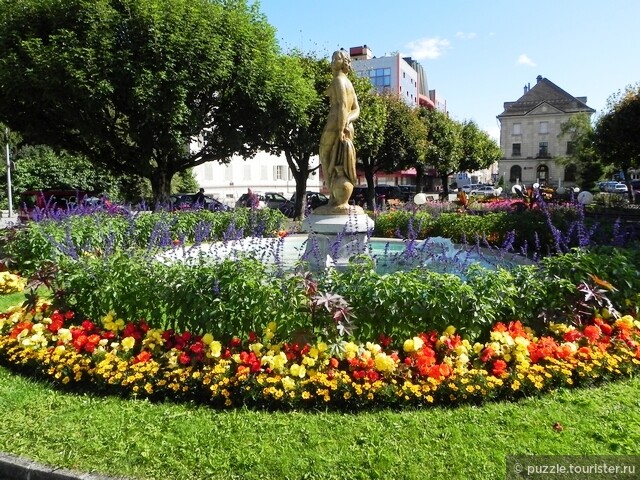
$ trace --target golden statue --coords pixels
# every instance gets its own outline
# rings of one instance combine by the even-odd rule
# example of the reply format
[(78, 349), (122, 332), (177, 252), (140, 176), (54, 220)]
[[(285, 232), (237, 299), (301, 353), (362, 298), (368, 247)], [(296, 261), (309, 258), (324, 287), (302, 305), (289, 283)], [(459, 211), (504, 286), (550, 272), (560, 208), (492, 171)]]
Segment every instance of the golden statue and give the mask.
[(356, 154), (353, 142), (354, 129), (352, 124), (359, 116), (360, 110), (356, 94), (352, 84), (347, 75), (351, 66), (351, 60), (347, 51), (342, 49), (333, 53), (331, 63), (333, 78), (331, 83), (325, 93), (329, 97), (330, 103), (330, 108), (326, 124), (320, 140), (319, 157), (326, 183), (330, 192), (329, 204), (315, 213), (345, 213), (350, 207), (348, 202), (354, 186), (357, 182), (356, 165)]

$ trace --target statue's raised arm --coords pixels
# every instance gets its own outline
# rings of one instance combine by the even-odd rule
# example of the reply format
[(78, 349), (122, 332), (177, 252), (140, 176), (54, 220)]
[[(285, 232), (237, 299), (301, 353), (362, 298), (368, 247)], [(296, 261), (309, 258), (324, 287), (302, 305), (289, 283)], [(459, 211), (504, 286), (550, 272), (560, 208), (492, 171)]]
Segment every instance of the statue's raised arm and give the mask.
[(353, 142), (354, 131), (353, 123), (359, 116), (360, 110), (355, 91), (351, 82), (346, 75), (350, 68), (351, 60), (347, 51), (342, 49), (333, 53), (331, 64), (333, 79), (325, 93), (329, 97), (330, 105), (329, 115), (320, 140), (319, 157), (325, 181), (330, 192), (330, 199), (328, 207), (333, 211), (348, 210), (349, 206), (348, 202), (354, 186), (357, 182), (356, 165), (356, 154)]

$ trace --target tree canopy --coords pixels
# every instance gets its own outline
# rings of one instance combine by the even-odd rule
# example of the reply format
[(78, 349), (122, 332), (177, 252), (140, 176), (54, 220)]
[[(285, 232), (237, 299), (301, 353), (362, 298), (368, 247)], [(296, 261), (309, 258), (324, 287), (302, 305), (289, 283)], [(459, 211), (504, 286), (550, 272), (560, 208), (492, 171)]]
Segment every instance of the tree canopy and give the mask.
[[(3, 14), (0, 18), (0, 120), (21, 134), (29, 144), (43, 144), (81, 154), (113, 172), (135, 174), (149, 179), (157, 199), (169, 193), (171, 179), (175, 173), (208, 161), (228, 162), (234, 153), (249, 158), (263, 146), (279, 116), (273, 113), (295, 107), (282, 78), (283, 71), (273, 29), (255, 5), (241, 0), (0, 0)], [(197, 151), (190, 152), (188, 146), (195, 137), (199, 139)]]
[(640, 115), (640, 83), (635, 86), (629, 86), (623, 91), (613, 95), (608, 102), (607, 111), (597, 120), (594, 133), (595, 141), (594, 145), (603, 163), (611, 165), (626, 173), (632, 168), (640, 168)]

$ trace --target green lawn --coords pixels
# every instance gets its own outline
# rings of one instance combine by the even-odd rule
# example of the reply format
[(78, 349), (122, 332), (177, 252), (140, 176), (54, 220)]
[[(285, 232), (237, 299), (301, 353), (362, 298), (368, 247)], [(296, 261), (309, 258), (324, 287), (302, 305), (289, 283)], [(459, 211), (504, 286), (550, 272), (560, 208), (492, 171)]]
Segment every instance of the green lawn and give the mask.
[[(505, 478), (505, 455), (510, 454), (638, 454), (640, 433), (640, 380), (636, 379), (609, 384), (598, 388), (560, 391), (541, 397), (513, 403), (492, 403), (482, 407), (434, 408), (418, 411), (388, 411), (351, 414), (331, 412), (268, 412), (241, 410), (216, 411), (206, 407), (77, 395), (60, 392), (43, 383), (22, 377), (0, 367), (0, 451), (24, 456), (50, 465), (139, 479), (377, 479), (490, 479)], [(563, 429), (553, 428), (557, 421)]]

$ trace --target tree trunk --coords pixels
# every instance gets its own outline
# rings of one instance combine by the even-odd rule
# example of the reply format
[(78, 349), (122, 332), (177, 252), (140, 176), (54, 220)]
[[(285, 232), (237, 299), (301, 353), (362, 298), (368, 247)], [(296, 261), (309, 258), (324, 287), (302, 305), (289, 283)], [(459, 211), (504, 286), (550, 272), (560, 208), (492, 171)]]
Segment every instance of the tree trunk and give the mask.
[(293, 219), (298, 220), (304, 220), (306, 209), (306, 196), (307, 182), (309, 171), (309, 167), (310, 155), (304, 155), (300, 158), (295, 159), (293, 155), (289, 151), (285, 151), (285, 156), (289, 167), (294, 177), (296, 185), (295, 201), (294, 208)]
[(148, 176), (151, 184), (155, 207), (156, 208), (168, 205), (171, 190), (171, 181), (174, 174), (173, 172), (169, 172), (162, 170), (154, 170), (152, 175)]
[(365, 166), (364, 170), (365, 178), (367, 182), (367, 193), (366, 197), (367, 201), (367, 209), (372, 211), (375, 210), (376, 204), (376, 200), (374, 178), (374, 172), (372, 167)]
[(448, 200), (449, 196), (448, 174), (446, 174), (441, 176), (442, 186), (442, 198), (440, 198), (444, 201)]

